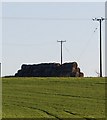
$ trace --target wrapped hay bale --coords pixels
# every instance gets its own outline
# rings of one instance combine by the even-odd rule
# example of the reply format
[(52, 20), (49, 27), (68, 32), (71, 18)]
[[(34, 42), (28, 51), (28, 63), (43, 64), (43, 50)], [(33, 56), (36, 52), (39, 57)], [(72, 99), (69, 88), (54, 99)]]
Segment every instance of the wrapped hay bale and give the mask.
[(78, 72), (76, 72), (75, 77), (80, 77), (80, 73)]
[(78, 68), (78, 64), (75, 62), (71, 62), (69, 63), (65, 63), (61, 65), (58, 63), (46, 63), (38, 64), (28, 65), (24, 64), (21, 66), (21, 70), (17, 70), (19, 71), (14, 75), (17, 77), (77, 77), (81, 76), (80, 77), (84, 76), (84, 74), (80, 72), (80, 68)]
[(80, 72), (79, 78), (80, 77), (84, 77), (84, 73)]
[(79, 65), (75, 62), (72, 63), (74, 68), (77, 68), (78, 66)]

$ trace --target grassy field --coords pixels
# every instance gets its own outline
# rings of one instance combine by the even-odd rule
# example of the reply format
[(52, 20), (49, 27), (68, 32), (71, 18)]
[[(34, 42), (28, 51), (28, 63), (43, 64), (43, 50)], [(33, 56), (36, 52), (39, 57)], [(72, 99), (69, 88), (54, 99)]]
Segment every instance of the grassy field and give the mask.
[(53, 118), (57, 119), (72, 118), (83, 118), (83, 120), (89, 120), (86, 118), (95, 118), (95, 120), (98, 118), (104, 118), (105, 116), (105, 79), (103, 78), (57, 78), (53, 77), (55, 78), (4, 78), (2, 79), (3, 93), (3, 118)]

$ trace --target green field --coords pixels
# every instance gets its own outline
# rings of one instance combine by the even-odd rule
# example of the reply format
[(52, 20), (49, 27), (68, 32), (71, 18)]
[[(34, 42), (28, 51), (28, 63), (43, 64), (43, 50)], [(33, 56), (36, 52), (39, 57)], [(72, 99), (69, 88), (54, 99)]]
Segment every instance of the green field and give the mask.
[(105, 116), (105, 78), (69, 78), (67, 77), (63, 78), (59, 78), (56, 77), (52, 78), (4, 78), (2, 79), (3, 93), (3, 99), (2, 103), (3, 111), (3, 118), (55, 118), (61, 120), (59, 119), (70, 118), (83, 118), (83, 120), (89, 120), (86, 118), (95, 118), (95, 120), (98, 118), (104, 118)]

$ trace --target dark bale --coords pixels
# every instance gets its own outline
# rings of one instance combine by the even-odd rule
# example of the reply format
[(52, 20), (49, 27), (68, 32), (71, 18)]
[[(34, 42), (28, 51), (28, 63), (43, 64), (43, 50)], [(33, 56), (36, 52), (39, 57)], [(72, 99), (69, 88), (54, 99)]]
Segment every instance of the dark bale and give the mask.
[(78, 64), (75, 62), (71, 62), (69, 63), (65, 63), (61, 65), (58, 63), (46, 63), (38, 64), (28, 65), (24, 64), (21, 66), (21, 70), (17, 70), (19, 71), (14, 75), (17, 77), (80, 77), (84, 75), (80, 72), (80, 68), (78, 68)]

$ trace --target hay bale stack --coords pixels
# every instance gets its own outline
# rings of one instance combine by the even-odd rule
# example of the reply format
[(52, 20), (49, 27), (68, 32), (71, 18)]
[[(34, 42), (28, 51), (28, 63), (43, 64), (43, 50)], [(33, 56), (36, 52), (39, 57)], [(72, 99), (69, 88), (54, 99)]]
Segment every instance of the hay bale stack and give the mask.
[(58, 63), (44, 63), (40, 64), (28, 65), (24, 64), (21, 66), (21, 70), (17, 70), (19, 71), (14, 75), (17, 77), (66, 77), (64, 76), (69, 77), (80, 77), (82, 76), (83, 78), (83, 74), (80, 72), (80, 68), (78, 68), (78, 66), (76, 62), (71, 62), (73, 63), (65, 63), (61, 65)]

